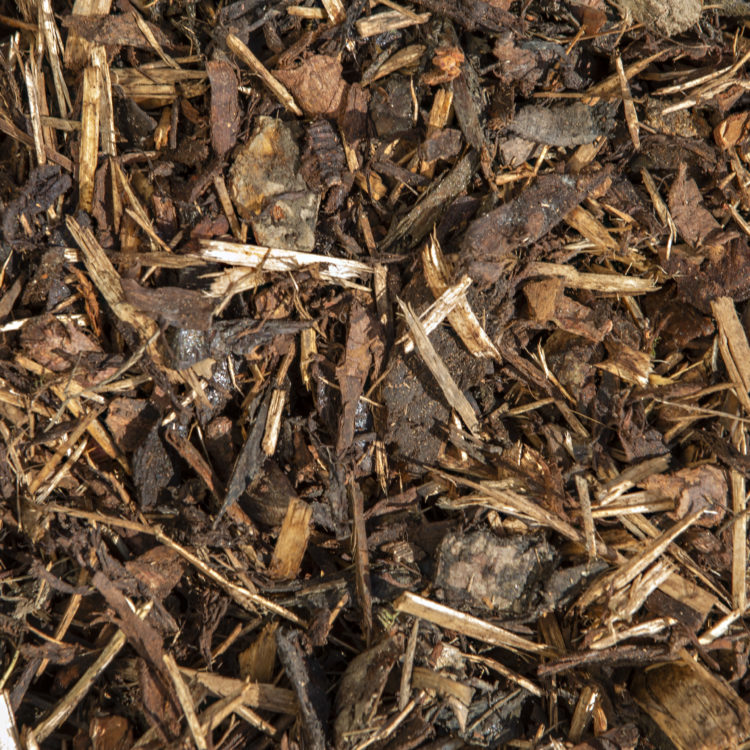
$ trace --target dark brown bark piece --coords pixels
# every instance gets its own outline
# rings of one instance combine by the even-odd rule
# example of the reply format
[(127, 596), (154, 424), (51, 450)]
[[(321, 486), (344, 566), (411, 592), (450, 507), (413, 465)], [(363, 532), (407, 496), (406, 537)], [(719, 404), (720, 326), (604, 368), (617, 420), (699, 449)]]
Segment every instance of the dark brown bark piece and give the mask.
[(336, 748), (343, 749), (356, 743), (354, 732), (365, 729), (380, 700), (389, 675), (402, 649), (401, 638), (390, 637), (360, 654), (350, 661), (339, 684), (336, 700), (336, 717), (334, 725), (334, 736)]
[(128, 454), (135, 450), (159, 417), (159, 413), (149, 401), (145, 399), (115, 398), (109, 405), (105, 422), (117, 445), (123, 453)]
[(469, 31), (476, 31), (481, 30), (497, 32), (505, 27), (515, 30), (519, 28), (519, 21), (517, 17), (495, 3), (482, 0), (457, 0), (457, 2), (449, 2), (445, 0), (416, 0), (416, 4), (442, 17), (448, 18)]
[[(99, 44), (118, 50), (122, 47), (127, 47), (145, 50), (151, 50), (152, 46), (138, 26), (133, 12), (114, 15), (82, 15), (75, 13), (62, 17), (62, 26), (68, 29), (70, 33), (95, 44)], [(158, 26), (152, 23), (144, 22), (158, 43), (167, 50), (171, 50), (173, 46), (170, 39), (166, 36)]]
[(185, 563), (174, 550), (164, 546), (157, 546), (125, 564), (125, 568), (159, 600), (163, 600), (174, 588), (179, 582), (185, 570)]
[(133, 479), (137, 487), (140, 504), (142, 508), (147, 509), (152, 508), (156, 504), (160, 494), (173, 478), (174, 470), (172, 463), (161, 440), (159, 424), (157, 422), (151, 429), (136, 449), (134, 454), (132, 463)]
[(300, 630), (280, 629), (276, 633), (276, 639), (279, 659), (282, 664), (298, 700), (305, 745), (312, 750), (326, 750), (326, 727), (330, 710), (325, 676), (320, 666), (306, 651), (303, 645), (304, 637)]
[(240, 123), (240, 113), (238, 99), (238, 88), (239, 84), (234, 67), (228, 61), (214, 61), (206, 62), (206, 71), (209, 78), (211, 89), (210, 117), (212, 146), (218, 155), (222, 156), (235, 145)]
[(349, 314), (349, 325), (344, 360), (336, 369), (336, 376), (340, 389), (342, 406), (339, 421), (339, 429), (336, 450), (339, 455), (343, 454), (351, 445), (354, 438), (356, 413), (366, 380), (372, 366), (377, 371), (385, 349), (373, 315), (355, 300), (351, 306)]
[(701, 525), (711, 527), (722, 523), (728, 503), (728, 486), (724, 471), (715, 466), (706, 465), (694, 468), (687, 468), (668, 474), (659, 474), (649, 477), (643, 484), (644, 489), (656, 498), (674, 500), (676, 509), (668, 514), (677, 521), (695, 511), (703, 509), (707, 510), (697, 523)]
[(290, 501), (299, 498), (291, 482), (274, 461), (268, 460), (263, 464), (263, 473), (253, 490), (251, 499), (248, 503), (242, 502), (243, 506), (253, 520), (271, 527), (278, 527), (283, 521)]
[(422, 160), (429, 162), (435, 161), (439, 159), (452, 159), (460, 153), (462, 146), (462, 139), (460, 131), (453, 128), (443, 128), (429, 135), (419, 147), (419, 155)]
[(63, 195), (72, 187), (72, 181), (69, 175), (62, 172), (59, 166), (48, 164), (35, 168), (31, 173), (26, 184), (18, 197), (7, 205), (4, 209), (2, 219), (2, 229), (6, 241), (11, 242), (21, 233), (22, 221), (28, 226), (33, 226), (36, 219), (41, 216)]
[(400, 220), (391, 228), (381, 244), (383, 250), (388, 250), (401, 241), (407, 238), (407, 247), (412, 248), (430, 232), (445, 207), (465, 189), (473, 175), (479, 160), (473, 151), (461, 158), (450, 171), (430, 187), (408, 214)]
[(709, 211), (704, 207), (702, 195), (695, 181), (687, 176), (687, 166), (682, 163), (678, 174), (669, 191), (669, 207), (676, 226), (685, 241), (696, 247), (702, 245), (709, 236), (720, 229), (720, 225)]
[(461, 244), (460, 269), (483, 285), (494, 283), (502, 273), (503, 265), (515, 251), (542, 238), (560, 222), (566, 214), (582, 202), (589, 194), (603, 185), (609, 176), (608, 171), (604, 170), (584, 177), (553, 174), (540, 177), (533, 185), (523, 190), (516, 198), (473, 222), (469, 227)]
[(273, 390), (269, 389), (265, 395), (256, 397), (256, 401), (247, 412), (252, 424), (247, 438), (235, 462), (227, 488), (222, 506), (214, 521), (214, 527), (229, 508), (252, 484), (256, 478), (265, 458), (261, 445), (262, 440), (265, 430), (266, 420)]
[(210, 329), (214, 302), (200, 292), (179, 287), (166, 287), (154, 288), (142, 287), (133, 279), (123, 278), (121, 283), (127, 301), (140, 311), (145, 313), (161, 324), (167, 324), (180, 328), (204, 331)]

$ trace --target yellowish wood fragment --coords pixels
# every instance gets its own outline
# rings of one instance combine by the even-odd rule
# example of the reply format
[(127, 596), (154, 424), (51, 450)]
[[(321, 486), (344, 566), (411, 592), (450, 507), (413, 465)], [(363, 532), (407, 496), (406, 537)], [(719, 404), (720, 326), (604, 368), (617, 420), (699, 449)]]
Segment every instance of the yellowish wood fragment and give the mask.
[(83, 73), (83, 94), (81, 114), (81, 139), (79, 155), (79, 209), (91, 213), (93, 201), (95, 174), (98, 161), (99, 137), (99, 121), (101, 86), (99, 72), (95, 66), (87, 66)]

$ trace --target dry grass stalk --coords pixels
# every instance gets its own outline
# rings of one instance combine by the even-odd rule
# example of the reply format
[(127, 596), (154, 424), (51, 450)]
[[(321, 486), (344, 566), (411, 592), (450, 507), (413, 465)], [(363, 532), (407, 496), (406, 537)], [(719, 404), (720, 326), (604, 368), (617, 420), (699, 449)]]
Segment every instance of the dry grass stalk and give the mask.
[(677, 234), (677, 230), (671, 215), (667, 206), (663, 200), (652, 177), (646, 168), (641, 168), (641, 174), (644, 184), (648, 191), (657, 214), (664, 225), (668, 227), (670, 233), (667, 248), (666, 256), (669, 260), (672, 243), (676, 240)]
[(88, 228), (81, 228), (73, 217), (67, 217), (66, 223), (82, 253), (84, 262), (89, 273), (91, 280), (107, 302), (116, 316), (133, 327), (139, 332), (142, 342), (153, 341), (149, 348), (150, 353), (156, 362), (161, 362), (162, 358), (155, 345), (155, 339), (159, 329), (154, 320), (139, 311), (126, 301), (119, 275), (92, 233)]
[[(122, 630), (118, 630), (94, 662), (52, 710), (49, 715), (32, 730), (34, 739), (39, 743), (43, 742), (66, 720), (92, 687), (95, 680), (102, 674), (126, 643), (126, 637)], [(152, 601), (147, 603), (138, 608), (133, 607), (138, 617), (143, 619), (148, 615), (153, 605)]]
[(701, 635), (697, 641), (702, 645), (708, 645), (712, 643), (717, 639), (723, 637), (728, 631), (733, 623), (743, 616), (744, 612), (738, 610), (734, 610), (729, 612)]
[(576, 744), (580, 742), (584, 731), (593, 717), (594, 708), (599, 698), (599, 693), (598, 689), (590, 685), (585, 685), (580, 694), (572, 717), (568, 734), (569, 741)]
[[(67, 409), (74, 417), (81, 418), (86, 412), (78, 395), (89, 391), (74, 381), (63, 384), (53, 383), (49, 386), (53, 393), (60, 401), (62, 405), (58, 413), (57, 417), (63, 409)], [(111, 458), (118, 461), (127, 473), (131, 473), (127, 460), (117, 448), (106, 430), (98, 420), (93, 420), (87, 425), (87, 430), (103, 451)], [(16, 364), (34, 374), (47, 378), (54, 378), (57, 374), (20, 354), (15, 357)]]
[(750, 349), (745, 332), (737, 314), (733, 300), (728, 297), (721, 297), (711, 302), (712, 311), (717, 322), (719, 333), (718, 343), (720, 352), (736, 394), (746, 413), (750, 417)]
[[(105, 47), (96, 44), (91, 51), (91, 65), (98, 69), (100, 77), (100, 84), (101, 96), (99, 114), (100, 145), (102, 152), (109, 156), (117, 155), (116, 136), (111, 81)], [(114, 182), (114, 175), (111, 176)]]
[(271, 74), (261, 62), (239, 38), (230, 33), (226, 38), (226, 42), (228, 49), (247, 65), (255, 74), (259, 76), (280, 103), (295, 115), (302, 117), (303, 113), (288, 90)]
[(46, 146), (43, 135), (43, 128), (40, 118), (41, 114), (40, 110), (39, 93), (37, 86), (37, 80), (35, 60), (33, 55), (29, 62), (24, 63), (24, 80), (26, 85), (29, 110), (34, 147), (38, 164), (42, 165), (46, 163)]
[(163, 653), (163, 662), (174, 687), (175, 693), (182, 709), (192, 738), (198, 750), (208, 750), (208, 742), (197, 716), (190, 691), (184, 681), (174, 657), (168, 653)]
[(160, 62), (161, 68), (145, 65), (139, 69), (129, 68), (110, 68), (112, 83), (122, 88), (125, 96), (133, 99), (136, 103), (145, 108), (159, 108), (172, 104), (177, 97), (191, 98), (203, 95), (207, 89), (206, 80), (208, 75), (202, 70), (175, 69)]
[(552, 655), (551, 650), (545, 645), (532, 642), (510, 631), (454, 609), (409, 592), (404, 592), (393, 604), (394, 610), (426, 620), (443, 628), (461, 633), (474, 639), (513, 651), (520, 651), (543, 655)]
[(401, 673), (399, 696), (398, 705), (399, 710), (403, 710), (408, 705), (410, 696), (412, 691), (412, 677), (420, 624), (419, 618), (415, 618), (412, 625), (404, 656)]
[(612, 572), (594, 582), (580, 597), (577, 604), (580, 608), (584, 609), (610, 592), (620, 590), (629, 584), (664, 553), (669, 545), (700, 518), (704, 511), (700, 510), (686, 516), (656, 538), (644, 543), (640, 552)]
[(219, 700), (203, 711), (199, 716), (201, 731), (208, 735), (233, 713), (237, 713), (241, 710), (245, 691), (249, 689), (249, 685), (247, 685), (234, 694)]
[(269, 575), (276, 579), (292, 579), (297, 576), (310, 538), (311, 530), (312, 506), (296, 498), (292, 498), (289, 504), (278, 536), (269, 568)]
[(494, 671), (501, 675), (508, 680), (517, 684), (532, 694), (540, 698), (545, 695), (545, 691), (543, 690), (532, 681), (508, 668), (504, 665), (492, 658), (479, 654), (464, 653), (463, 658), (483, 665), (489, 669)]
[(606, 620), (608, 627), (616, 620), (630, 621), (635, 614), (645, 603), (649, 596), (665, 582), (675, 571), (674, 567), (667, 559), (658, 559), (640, 574), (626, 587), (613, 593), (609, 599), (608, 606), (611, 614)]
[(347, 483), (347, 492), (349, 497), (350, 513), (352, 526), (351, 541), (351, 552), (355, 565), (355, 582), (357, 596), (361, 610), (362, 628), (366, 641), (369, 645), (373, 628), (369, 549), (364, 514), (364, 496), (357, 483), (350, 479)]
[[(532, 522), (553, 529), (569, 540), (585, 545), (585, 538), (576, 528), (544, 508), (511, 489), (501, 486), (499, 482), (486, 481), (478, 482), (454, 475), (442, 474), (445, 479), (458, 485), (467, 487), (475, 491), (475, 494), (455, 499), (440, 501), (447, 507), (458, 508), (466, 506), (481, 505), (518, 518), (526, 522)], [(610, 559), (613, 555), (603, 542), (597, 540), (597, 553)]]
[[(619, 72), (611, 75), (599, 83), (592, 86), (583, 94), (584, 100), (591, 104), (595, 103), (600, 99), (612, 99), (620, 96), (621, 88), (620, 77)], [(646, 69), (649, 65), (663, 55), (665, 51), (660, 51), (648, 57), (639, 60), (627, 66), (624, 70), (624, 76), (627, 82)]]
[(602, 506), (597, 506), (591, 509), (591, 514), (593, 519), (613, 518), (625, 515), (670, 511), (674, 511), (675, 503), (671, 500), (663, 500), (649, 497), (646, 492), (634, 492), (624, 496), (619, 504), (612, 503)]
[[(487, 358), (502, 362), (501, 355), (475, 315), (465, 295), (460, 295), (454, 308), (447, 313), (448, 320), (470, 353), (477, 357)], [(435, 298), (448, 291), (450, 275), (441, 249), (434, 235), (423, 250), (422, 259), (425, 277)]]
[(52, 73), (52, 78), (57, 100), (59, 113), (62, 118), (67, 118), (72, 109), (72, 106), (68, 89), (64, 79), (60, 57), (62, 50), (62, 41), (55, 20), (50, 0), (40, 0), (38, 7), (38, 22), (44, 36), (45, 49)]
[(28, 490), (29, 494), (33, 497), (44, 481), (49, 477), (60, 462), (76, 444), (87, 430), (92, 422), (95, 421), (104, 410), (101, 406), (91, 410), (68, 435), (61, 443), (55, 452), (37, 473), (29, 485)]
[(285, 404), (287, 396), (287, 391), (284, 385), (289, 368), (296, 354), (296, 346), (292, 344), (282, 360), (274, 380), (274, 388), (266, 420), (266, 427), (261, 446), (266, 456), (272, 456), (276, 449)]
[(426, 334), (419, 320), (411, 308), (399, 299), (398, 302), (418, 352), (440, 387), (448, 403), (456, 412), (471, 432), (476, 432), (479, 422), (475, 411), (453, 379), (447, 367), (437, 353)]
[(310, 267), (318, 266), (322, 277), (333, 282), (343, 279), (368, 279), (373, 271), (370, 265), (357, 261), (283, 249), (213, 240), (202, 240), (200, 257), (205, 260), (265, 271), (278, 272), (294, 271)]
[(576, 475), (575, 480), (576, 487), (582, 514), (587, 555), (591, 559), (596, 556), (596, 546), (594, 518), (592, 512), (588, 482), (582, 475)]
[(562, 279), (566, 288), (587, 290), (622, 295), (630, 294), (637, 295), (655, 291), (659, 288), (652, 280), (630, 277), (618, 274), (583, 273), (568, 265), (544, 262), (533, 262), (529, 264), (528, 272), (530, 276), (557, 277)]
[(178, 70), (181, 68), (174, 59), (165, 52), (160, 44), (155, 37), (149, 26), (137, 11), (132, 11), (135, 22), (142, 34), (161, 60), (163, 60), (165, 64), (174, 69)]
[(310, 20), (325, 20), (327, 17), (326, 11), (319, 8), (295, 5), (287, 7), (287, 13), (290, 15), (303, 18)]
[(732, 510), (735, 516), (733, 521), (732, 534), (732, 605), (734, 609), (744, 613), (747, 608), (747, 496), (745, 477), (735, 469), (730, 469), (730, 475), (732, 502)]
[(699, 78), (656, 91), (653, 95), (665, 95), (675, 93), (683, 93), (700, 85), (693, 95), (662, 110), (662, 115), (668, 114), (693, 107), (702, 102), (712, 99), (733, 86), (746, 87), (747, 83), (736, 77), (737, 72), (750, 60), (750, 49), (729, 68), (724, 68)]
[(622, 97), (626, 122), (633, 145), (637, 152), (640, 148), (639, 127), (637, 115), (633, 101), (627, 77), (626, 76), (621, 56), (617, 55), (615, 60), (617, 73)]
[(434, 692), (443, 697), (452, 697), (456, 699), (466, 707), (470, 706), (474, 693), (474, 689), (456, 680), (424, 667), (414, 667), (413, 672), (412, 684), (414, 688)]
[[(0, 109), (0, 132), (4, 133), (11, 138), (21, 143), (31, 149), (35, 149), (35, 140), (30, 136), (18, 128)], [(60, 166), (67, 171), (72, 172), (74, 168), (73, 162), (67, 157), (60, 154), (52, 147), (45, 145), (45, 157), (51, 162)]]
[(593, 640), (590, 645), (591, 650), (603, 650), (611, 648), (620, 643), (633, 638), (641, 638), (655, 635), (670, 627), (678, 624), (678, 620), (672, 617), (660, 617), (633, 626), (620, 628), (613, 626), (607, 629), (606, 633), (599, 638)]
[(354, 25), (358, 33), (362, 38), (366, 38), (401, 29), (420, 24), (426, 23), (431, 17), (430, 13), (412, 14), (407, 15), (403, 10), (392, 10), (383, 12), (359, 19)]
[(101, 91), (99, 70), (93, 66), (87, 66), (83, 72), (83, 97), (81, 109), (81, 141), (79, 155), (79, 209), (91, 213), (93, 201), (95, 174), (98, 161), (99, 137), (99, 116)]
[(226, 185), (223, 175), (218, 174), (214, 178), (213, 183), (220, 201), (223, 210), (226, 216), (233, 234), (238, 241), (242, 241), (242, 231), (238, 220), (230, 197)]
[(609, 481), (596, 495), (600, 506), (606, 506), (613, 502), (625, 492), (654, 474), (662, 473), (668, 469), (670, 461), (669, 456), (658, 456), (630, 467)]

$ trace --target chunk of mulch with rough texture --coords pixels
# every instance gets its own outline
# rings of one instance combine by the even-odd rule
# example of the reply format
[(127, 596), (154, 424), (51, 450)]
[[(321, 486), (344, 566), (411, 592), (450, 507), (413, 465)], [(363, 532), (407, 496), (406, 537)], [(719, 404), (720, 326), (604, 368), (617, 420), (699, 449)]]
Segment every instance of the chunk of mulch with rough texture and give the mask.
[(553, 549), (544, 537), (523, 535), (507, 537), (498, 537), (486, 530), (463, 534), (449, 533), (439, 547), (435, 585), (439, 596), (449, 605), (462, 610), (491, 613), (495, 615), (518, 616), (524, 613), (539, 593), (542, 581), (551, 570), (555, 557)]
[(675, 501), (675, 509), (670, 514), (674, 519), (679, 519), (703, 508), (704, 514), (698, 523), (705, 526), (712, 527), (721, 523), (725, 515), (728, 501), (728, 486), (724, 471), (713, 465), (704, 465), (694, 468), (686, 468), (670, 474), (657, 474), (650, 477), (643, 484), (644, 489), (651, 495), (659, 499), (666, 499)]
[(568, 175), (551, 174), (539, 177), (533, 185), (521, 191), (516, 198), (476, 220), (470, 225), (461, 244), (460, 269), (481, 284), (492, 284), (499, 279), (512, 254), (519, 249), (539, 240), (560, 223), (566, 214), (578, 205), (588, 196), (607, 182), (609, 171), (603, 170), (589, 176), (575, 177)]
[(326, 55), (311, 55), (298, 66), (290, 69), (282, 69), (275, 71), (275, 75), (288, 89), (301, 109), (310, 117), (324, 116), (334, 118), (341, 108), (348, 87), (342, 77), (342, 64), (337, 58)]
[(682, 163), (677, 177), (673, 183), (669, 193), (669, 207), (677, 229), (686, 242), (694, 246), (702, 245), (710, 235), (720, 229), (720, 225), (709, 211), (704, 207), (702, 195), (695, 181), (687, 176), (687, 166)]

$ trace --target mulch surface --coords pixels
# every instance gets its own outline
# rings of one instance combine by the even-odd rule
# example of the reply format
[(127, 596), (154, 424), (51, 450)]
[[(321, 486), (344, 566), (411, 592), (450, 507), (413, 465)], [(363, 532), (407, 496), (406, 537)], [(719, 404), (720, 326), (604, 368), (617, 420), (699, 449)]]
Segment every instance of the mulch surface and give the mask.
[(726, 750), (750, 745), (747, 603), (747, 493), (750, 404), (750, 118), (745, 3), (726, 0), (703, 8), (698, 0), (378, 2), (189, 2), (0, 0), (0, 731), (2, 748), (445, 748)]

